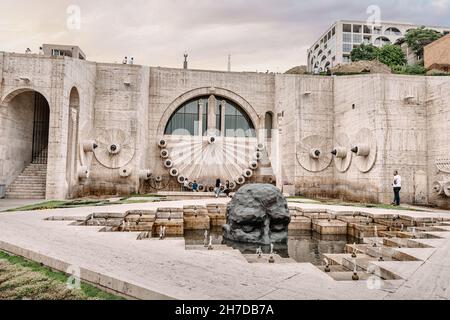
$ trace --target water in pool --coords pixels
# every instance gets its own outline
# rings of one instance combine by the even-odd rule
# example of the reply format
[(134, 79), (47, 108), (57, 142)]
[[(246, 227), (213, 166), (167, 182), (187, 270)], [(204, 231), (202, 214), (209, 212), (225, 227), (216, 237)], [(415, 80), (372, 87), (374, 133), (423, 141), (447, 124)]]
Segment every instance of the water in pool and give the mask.
[[(291, 258), (298, 262), (304, 263), (307, 262), (317, 265), (322, 265), (323, 254), (327, 254), (344, 253), (346, 244), (355, 243), (360, 243), (360, 240), (346, 235), (339, 236), (335, 235), (321, 235), (312, 231), (304, 231), (300, 232), (290, 233), (287, 244), (274, 244), (274, 252), (284, 258)], [(260, 245), (255, 244), (239, 243), (233, 242), (223, 239), (221, 228), (215, 228), (210, 231), (209, 235), (213, 237), (213, 244), (224, 244), (238, 250), (244, 254), (255, 254)], [(204, 231), (199, 230), (197, 231), (186, 231), (184, 236), (186, 245), (203, 245), (204, 239)], [(270, 253), (270, 246), (263, 246), (262, 248), (264, 253)]]

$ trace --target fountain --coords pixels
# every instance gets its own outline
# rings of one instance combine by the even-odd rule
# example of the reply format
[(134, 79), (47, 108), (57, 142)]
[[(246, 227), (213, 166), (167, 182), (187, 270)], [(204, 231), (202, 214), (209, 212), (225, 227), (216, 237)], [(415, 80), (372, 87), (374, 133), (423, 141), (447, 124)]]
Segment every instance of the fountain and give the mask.
[(213, 246), (212, 241), (213, 237), (211, 236), (210, 235), (209, 241), (208, 250), (213, 250)]
[(208, 230), (205, 230), (204, 235), (204, 246), (205, 248), (208, 247)]
[(354, 269), (352, 277), (353, 282), (354, 281), (358, 281), (359, 279), (359, 277), (357, 271), (356, 258), (354, 261)]
[(357, 258), (356, 249), (356, 241), (353, 245), (353, 249), (352, 256), (350, 257), (354, 258)]
[(165, 238), (166, 228), (165, 226), (161, 226), (160, 229), (160, 240), (163, 240)]
[(327, 273), (331, 272), (331, 271), (328, 259), (326, 258), (324, 258), (325, 267), (324, 271)]
[(263, 255), (262, 248), (260, 247), (256, 250), (256, 254), (258, 255), (258, 258), (262, 258), (262, 253)]
[(377, 226), (374, 226), (374, 236), (375, 240), (373, 242), (373, 247), (377, 247), (378, 237), (378, 231)]
[(272, 244), (270, 244), (270, 249), (271, 247), (270, 252), (269, 263), (275, 263), (274, 254), (274, 245)]

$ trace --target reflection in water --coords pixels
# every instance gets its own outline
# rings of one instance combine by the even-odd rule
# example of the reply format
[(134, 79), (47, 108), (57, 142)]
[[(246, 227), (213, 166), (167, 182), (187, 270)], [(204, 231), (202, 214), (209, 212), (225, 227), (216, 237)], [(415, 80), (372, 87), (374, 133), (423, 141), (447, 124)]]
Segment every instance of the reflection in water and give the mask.
[[(302, 232), (289, 233), (288, 244), (274, 244), (274, 252), (284, 258), (291, 258), (298, 262), (303, 263), (308, 262), (317, 265), (322, 265), (323, 254), (327, 254), (344, 253), (346, 244), (360, 243), (360, 240), (346, 235), (323, 235), (310, 231), (300, 231)], [(213, 238), (213, 245), (224, 244), (238, 250), (244, 254), (255, 254), (260, 245), (244, 243), (238, 243), (223, 239), (221, 228), (216, 228), (211, 230), (210, 234)], [(185, 239), (186, 245), (203, 245), (204, 237), (204, 231), (199, 230), (197, 231), (185, 231)], [(270, 245), (268, 246), (261, 246), (263, 253), (270, 253)]]

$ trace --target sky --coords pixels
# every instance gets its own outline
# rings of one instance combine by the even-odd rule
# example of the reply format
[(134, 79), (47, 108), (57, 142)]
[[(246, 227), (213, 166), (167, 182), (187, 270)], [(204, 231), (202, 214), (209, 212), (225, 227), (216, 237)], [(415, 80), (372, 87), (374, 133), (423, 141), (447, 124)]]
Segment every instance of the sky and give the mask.
[(227, 70), (228, 55), (231, 55), (231, 67), (233, 71), (284, 72), (294, 66), (306, 64), (306, 50), (337, 20), (353, 19), (366, 21), (370, 15), (367, 11), (368, 6), (379, 6), (382, 20), (389, 21), (409, 22), (421, 25), (435, 25), (450, 26), (450, 0), (264, 0), (62, 0), (0, 0), (0, 51), (23, 52), (30, 47), (34, 53), (44, 43), (79, 45), (91, 61), (115, 63), (122, 61), (124, 56), (134, 57), (137, 64), (166, 67), (182, 68), (184, 51), (189, 54), (189, 69)]

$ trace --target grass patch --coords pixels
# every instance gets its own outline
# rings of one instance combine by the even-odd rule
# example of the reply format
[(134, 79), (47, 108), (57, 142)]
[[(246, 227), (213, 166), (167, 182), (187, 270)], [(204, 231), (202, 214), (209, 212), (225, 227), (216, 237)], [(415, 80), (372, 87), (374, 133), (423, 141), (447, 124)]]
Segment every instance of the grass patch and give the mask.
[(68, 289), (66, 283), (68, 278), (65, 273), (53, 270), (38, 263), (0, 251), (0, 300), (18, 300), (22, 299), (45, 300), (125, 300), (124, 298), (108, 293), (89, 284), (81, 282), (81, 289)]
[[(167, 198), (151, 194), (144, 195), (133, 194), (133, 195), (119, 199), (118, 201), (103, 200), (81, 199), (66, 201), (48, 201), (7, 210), (4, 212), (30, 211), (59, 209), (70, 208), (85, 207), (100, 206), (104, 206), (126, 204), (144, 203), (153, 202), (166, 201)], [(144, 199), (134, 199), (136, 198), (146, 198)]]

